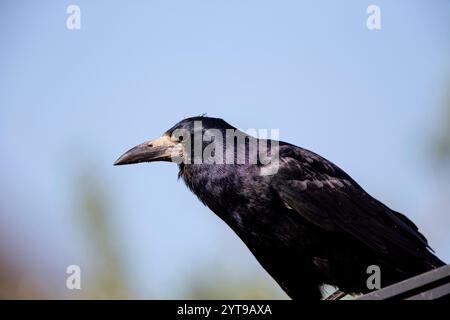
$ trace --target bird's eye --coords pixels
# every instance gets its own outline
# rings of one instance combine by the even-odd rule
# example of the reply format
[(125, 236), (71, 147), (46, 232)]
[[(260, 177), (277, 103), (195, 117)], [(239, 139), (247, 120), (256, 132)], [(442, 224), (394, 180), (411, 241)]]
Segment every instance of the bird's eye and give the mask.
[(184, 138), (185, 137), (181, 136), (178, 138), (178, 142), (182, 142)]

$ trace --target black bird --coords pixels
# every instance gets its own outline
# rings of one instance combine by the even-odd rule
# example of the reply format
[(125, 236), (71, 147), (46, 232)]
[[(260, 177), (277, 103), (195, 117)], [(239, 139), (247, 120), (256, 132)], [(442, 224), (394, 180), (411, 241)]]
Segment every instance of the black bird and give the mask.
[[(277, 154), (279, 160), (273, 171), (274, 162), (251, 161), (262, 148), (251, 148), (252, 137), (240, 131), (221, 119), (202, 116), (184, 119), (166, 132), (159, 138), (139, 145), (122, 155), (114, 164), (119, 165), (158, 161), (173, 161), (179, 164), (179, 175), (194, 194), (226, 223), (242, 240), (265, 269), (292, 299), (316, 300), (321, 298), (321, 285), (326, 284), (338, 287), (343, 292), (353, 294), (368, 292), (367, 283), (367, 267), (373, 265), (379, 266), (381, 273), (381, 283), (383, 287), (445, 264), (432, 253), (426, 239), (418, 230), (417, 226), (404, 215), (391, 209), (372, 197), (347, 174), (333, 163), (310, 151), (285, 142), (257, 139), (258, 142), (267, 142), (267, 154), (271, 157)], [(235, 164), (210, 161), (212, 157), (222, 154), (224, 159), (229, 151), (229, 141), (218, 143), (218, 136), (211, 137), (211, 128), (227, 137), (227, 132), (237, 132), (232, 138), (231, 156)], [(208, 145), (215, 144), (209, 160), (195, 153), (196, 142), (205, 152)], [(239, 161), (239, 153), (243, 149), (245, 157)], [(208, 139), (198, 138), (210, 135)]]

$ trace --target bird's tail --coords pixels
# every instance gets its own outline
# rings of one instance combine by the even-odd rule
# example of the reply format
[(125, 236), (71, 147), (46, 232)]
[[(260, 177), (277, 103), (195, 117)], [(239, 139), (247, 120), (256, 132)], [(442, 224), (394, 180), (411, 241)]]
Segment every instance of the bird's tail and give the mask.
[(442, 266), (446, 265), (446, 263), (440, 259), (434, 254), (432, 252), (428, 251), (428, 254), (425, 259), (425, 262), (429, 269), (433, 269), (438, 268)]

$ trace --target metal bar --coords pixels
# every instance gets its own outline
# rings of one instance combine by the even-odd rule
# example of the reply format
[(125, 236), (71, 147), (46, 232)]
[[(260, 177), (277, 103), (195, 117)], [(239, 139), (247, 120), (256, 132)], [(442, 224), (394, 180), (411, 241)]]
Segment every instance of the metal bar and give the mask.
[(394, 299), (398, 300), (409, 299), (435, 299), (450, 296), (450, 264), (436, 269), (400, 282), (370, 293), (358, 298), (358, 300), (379, 300)]

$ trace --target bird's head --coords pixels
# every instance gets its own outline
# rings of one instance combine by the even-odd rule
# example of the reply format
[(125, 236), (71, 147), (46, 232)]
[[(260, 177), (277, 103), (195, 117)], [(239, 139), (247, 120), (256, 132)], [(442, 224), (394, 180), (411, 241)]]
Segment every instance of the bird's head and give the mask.
[(222, 119), (199, 116), (185, 119), (181, 121), (165, 132), (159, 138), (142, 143), (136, 146), (125, 153), (113, 164), (116, 165), (124, 165), (145, 162), (165, 161), (174, 162), (178, 164), (195, 162), (196, 148), (200, 149), (200, 156), (204, 148), (214, 140), (211, 135), (216, 136), (215, 133), (221, 133), (224, 137), (226, 129), (236, 129)]

